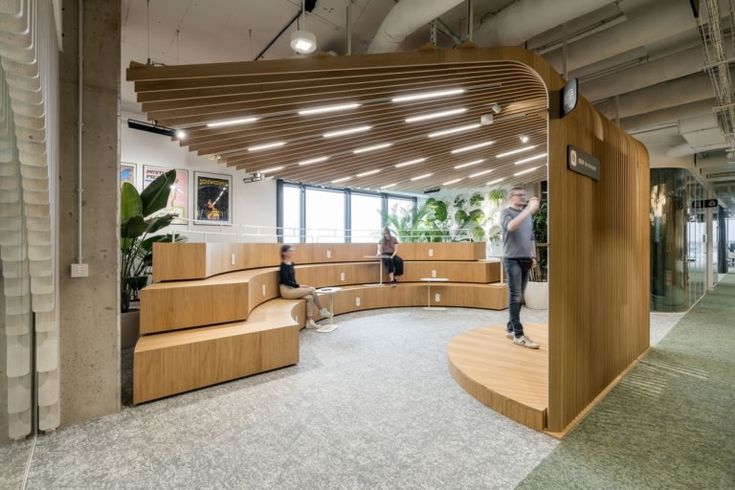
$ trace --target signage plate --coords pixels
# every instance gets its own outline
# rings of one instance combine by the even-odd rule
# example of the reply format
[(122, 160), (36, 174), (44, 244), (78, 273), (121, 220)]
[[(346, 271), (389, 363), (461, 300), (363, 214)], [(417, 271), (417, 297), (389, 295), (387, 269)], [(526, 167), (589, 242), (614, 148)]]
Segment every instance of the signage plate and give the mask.
[(719, 204), (717, 199), (705, 199), (701, 200), (693, 200), (691, 206), (691, 207), (695, 209), (718, 208)]
[(567, 157), (568, 169), (572, 171), (586, 176), (598, 181), (600, 177), (600, 160), (597, 158), (572, 145), (568, 145), (567, 150)]

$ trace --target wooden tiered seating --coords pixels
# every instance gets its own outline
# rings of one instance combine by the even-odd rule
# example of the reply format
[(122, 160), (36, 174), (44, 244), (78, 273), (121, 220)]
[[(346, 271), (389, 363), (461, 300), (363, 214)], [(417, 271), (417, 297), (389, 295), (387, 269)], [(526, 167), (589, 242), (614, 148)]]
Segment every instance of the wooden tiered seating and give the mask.
[[(154, 245), (154, 283), (141, 292), (140, 338), (134, 353), (134, 402), (139, 403), (296, 363), (298, 359), (298, 332), (305, 322), (304, 300), (279, 300), (278, 282), (279, 244), (238, 244), (167, 243)], [(340, 286), (344, 289), (334, 295), (334, 314), (367, 309), (401, 306), (427, 306), (427, 284), (419, 281), (425, 277), (445, 277), (450, 281), (432, 285), (432, 305), (502, 309), (508, 305), (506, 284), (500, 284), (500, 262), (483, 260), (485, 243), (439, 243), (434, 244), (400, 244), (400, 255), (405, 259), (405, 270), (398, 288), (376, 288), (380, 273), (378, 260), (366, 256), (376, 253), (376, 244), (331, 244), (297, 245), (294, 259), (299, 282), (317, 287)]]

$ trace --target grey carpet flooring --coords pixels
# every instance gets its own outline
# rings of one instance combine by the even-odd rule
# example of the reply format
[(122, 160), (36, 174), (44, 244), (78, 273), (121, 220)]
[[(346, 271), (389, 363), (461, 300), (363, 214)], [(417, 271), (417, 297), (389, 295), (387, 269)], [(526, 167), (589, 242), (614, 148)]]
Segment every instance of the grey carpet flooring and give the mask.
[[(29, 476), (29, 488), (88, 487), (287, 488), (514, 488), (559, 442), (515, 423), (482, 405), (462, 390), (447, 373), (446, 345), (453, 336), (464, 330), (503, 322), (507, 313), (464, 309), (432, 312), (412, 308), (362, 312), (338, 317), (339, 329), (327, 335), (303, 330), (300, 365), (124, 410), (121, 413), (65, 428), (39, 438)], [(545, 322), (545, 312), (524, 311), (525, 321)]]
[(544, 488), (676, 488), (735, 489), (735, 350), (735, 275), (730, 274), (683, 318), (649, 353), (528, 477), (519, 487), (527, 489)]

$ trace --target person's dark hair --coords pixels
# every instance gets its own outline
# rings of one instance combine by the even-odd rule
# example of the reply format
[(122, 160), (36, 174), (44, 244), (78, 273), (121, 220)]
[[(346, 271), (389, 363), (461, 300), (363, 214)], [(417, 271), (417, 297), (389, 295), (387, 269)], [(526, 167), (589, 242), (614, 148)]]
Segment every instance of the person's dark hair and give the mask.
[(288, 244), (285, 244), (281, 246), (280, 250), (281, 258), (283, 258), (285, 253), (287, 253), (291, 248), (292, 250), (292, 246)]
[(393, 235), (389, 227), (385, 226), (382, 231), (381, 236), (380, 242), (382, 243), (386, 242), (386, 231), (389, 237), (393, 237)]

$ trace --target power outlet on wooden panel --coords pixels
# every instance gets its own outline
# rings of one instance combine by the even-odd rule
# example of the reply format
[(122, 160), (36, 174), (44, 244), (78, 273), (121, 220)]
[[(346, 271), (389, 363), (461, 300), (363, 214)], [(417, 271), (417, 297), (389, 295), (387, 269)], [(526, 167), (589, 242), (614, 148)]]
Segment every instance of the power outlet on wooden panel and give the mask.
[(435, 293), (434, 298), (435, 302), (438, 303), (441, 301), (441, 297), (440, 293)]
[(433, 268), (431, 274), (432, 278), (436, 278), (437, 276), (437, 271), (434, 269)]
[(236, 261), (236, 257), (234, 253), (232, 254), (231, 255), (231, 265), (233, 265), (234, 266)]
[(434, 252), (433, 248), (429, 248), (428, 251), (428, 253), (429, 257), (433, 257), (434, 253)]
[(359, 307), (361, 305), (361, 301), (360, 297), (356, 297), (355, 300), (355, 305)]
[(340, 272), (340, 281), (345, 281), (345, 274), (344, 272)]
[(262, 286), (262, 296), (265, 297), (266, 295), (266, 286), (264, 283)]
[(332, 253), (330, 249), (326, 250), (326, 258), (330, 259), (332, 257)]

